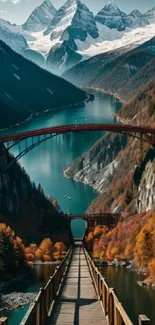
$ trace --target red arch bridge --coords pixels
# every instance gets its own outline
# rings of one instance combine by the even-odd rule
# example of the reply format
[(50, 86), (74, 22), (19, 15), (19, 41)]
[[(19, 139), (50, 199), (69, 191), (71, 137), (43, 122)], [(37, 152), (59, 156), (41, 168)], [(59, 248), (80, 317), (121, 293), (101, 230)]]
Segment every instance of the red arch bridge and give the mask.
[[(18, 144), (19, 148), (19, 153), (7, 166), (0, 174), (1, 177), (6, 171), (13, 163), (21, 158), (30, 151), (37, 146), (43, 142), (51, 138), (60, 134), (64, 134), (69, 132), (92, 131), (107, 131), (128, 135), (139, 139), (148, 143), (154, 147), (155, 145), (155, 129), (147, 126), (127, 125), (120, 124), (122, 125), (115, 124), (117, 125), (111, 124), (74, 124), (70, 125), (54, 126), (51, 127), (39, 129), (7, 135), (0, 137), (0, 144), (5, 142), (7, 149), (0, 151), (0, 156), (4, 154), (5, 152), (9, 150), (14, 146)], [(25, 141), (24, 149), (21, 149), (21, 141)], [(27, 140), (31, 139), (31, 141)]]

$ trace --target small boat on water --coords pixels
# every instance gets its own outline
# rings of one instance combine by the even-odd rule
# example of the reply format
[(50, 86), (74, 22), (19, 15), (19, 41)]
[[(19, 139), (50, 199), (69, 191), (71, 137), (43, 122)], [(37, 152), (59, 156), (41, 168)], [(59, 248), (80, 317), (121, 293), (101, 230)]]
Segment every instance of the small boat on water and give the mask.
[(66, 195), (64, 197), (69, 200), (73, 199), (70, 197), (71, 196)]

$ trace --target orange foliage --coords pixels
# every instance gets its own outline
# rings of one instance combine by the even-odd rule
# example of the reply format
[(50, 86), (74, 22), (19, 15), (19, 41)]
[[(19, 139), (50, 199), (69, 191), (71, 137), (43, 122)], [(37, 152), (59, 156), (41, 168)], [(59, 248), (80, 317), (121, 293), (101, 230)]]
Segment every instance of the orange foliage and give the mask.
[(65, 256), (67, 249), (63, 242), (57, 242), (54, 246), (54, 251), (53, 258), (56, 259), (61, 259)]
[(36, 258), (38, 260), (42, 260), (43, 258), (43, 253), (41, 249), (39, 247), (36, 251), (35, 259)]
[(26, 265), (25, 260), (26, 262), (25, 255), (25, 248), (23, 243), (21, 239), (17, 236), (16, 236), (14, 231), (10, 227), (5, 224), (0, 223), (0, 276), (4, 277), (9, 274), (13, 274), (17, 272), (22, 270), (25, 266)]
[(39, 247), (34, 243), (31, 243), (25, 250), (25, 255), (28, 263), (30, 266), (32, 262), (38, 260), (49, 262), (53, 260), (60, 259), (64, 258), (65, 254), (66, 254), (67, 248), (63, 242), (56, 242), (54, 245), (50, 238), (44, 238)]
[(35, 243), (31, 243), (25, 250), (25, 254), (28, 261), (33, 261), (35, 258), (37, 249), (37, 245)]
[(153, 257), (153, 258), (149, 264), (148, 265), (148, 269), (151, 277), (155, 278), (155, 257)]
[(102, 259), (111, 260), (115, 258), (122, 260), (126, 259), (129, 260), (134, 259), (138, 268), (141, 269), (143, 268), (148, 269), (150, 276), (155, 278), (155, 217), (155, 212), (148, 212), (145, 213), (125, 218), (123, 222), (119, 222), (115, 228), (109, 230), (105, 227), (101, 226), (95, 226), (94, 229), (89, 232), (86, 238), (86, 244), (89, 250), (91, 251), (94, 258)]

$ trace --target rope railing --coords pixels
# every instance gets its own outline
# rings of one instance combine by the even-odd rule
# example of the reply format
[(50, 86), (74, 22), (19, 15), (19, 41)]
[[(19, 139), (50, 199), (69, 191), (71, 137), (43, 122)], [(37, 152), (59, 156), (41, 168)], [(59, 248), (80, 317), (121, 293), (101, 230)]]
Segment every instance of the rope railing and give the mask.
[(20, 325), (44, 325), (52, 311), (56, 297), (57, 297), (60, 290), (63, 282), (63, 280), (68, 269), (71, 261), (72, 253), (72, 246), (68, 251), (65, 257), (61, 263), (57, 268), (54, 273), (50, 278), (48, 282), (44, 288), (41, 288), (34, 302), (32, 303)]
[[(92, 278), (95, 288), (98, 297), (101, 303), (103, 309), (107, 318), (109, 325), (133, 325), (129, 317), (124, 309), (122, 305), (119, 301), (114, 291), (114, 288), (109, 288), (105, 280), (102, 276), (98, 269), (95, 265), (94, 262), (90, 256), (85, 248), (84, 247), (84, 251), (85, 255)], [(151, 324), (149, 319), (144, 315), (139, 315), (138, 322), (139, 320), (139, 325), (143, 325), (146, 324), (150, 325)]]

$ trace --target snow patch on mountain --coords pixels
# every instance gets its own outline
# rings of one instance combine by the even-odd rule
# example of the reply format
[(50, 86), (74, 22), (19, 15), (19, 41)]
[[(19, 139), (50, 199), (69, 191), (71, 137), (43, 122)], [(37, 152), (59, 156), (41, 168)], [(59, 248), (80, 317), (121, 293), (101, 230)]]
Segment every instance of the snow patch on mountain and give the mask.
[(59, 38), (55, 39), (52, 41), (51, 42), (50, 35), (51, 34), (44, 36), (44, 29), (43, 31), (34, 33), (31, 34), (34, 39), (33, 41), (29, 41), (28, 43), (30, 48), (35, 51), (39, 52), (43, 55), (46, 56), (49, 52), (51, 48), (52, 47), (57, 44), (61, 44), (61, 41), (60, 43)]
[(124, 47), (137, 46), (142, 44), (155, 36), (155, 24), (151, 24), (153, 25), (148, 25), (142, 28), (137, 28), (131, 31), (127, 32), (124, 33), (123, 37), (110, 41), (107, 40), (100, 43), (97, 43), (92, 45), (87, 49), (82, 51), (78, 51), (78, 53), (88, 57), (94, 56), (98, 54)]
[(73, 18), (75, 14), (77, 7), (77, 0), (68, 0), (57, 12), (55, 16), (49, 25), (47, 29), (44, 33), (44, 35), (46, 35), (50, 33), (52, 33), (51, 35), (51, 39), (55, 37), (57, 38), (61, 36), (61, 32), (65, 30), (69, 25), (70, 27)]

